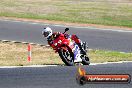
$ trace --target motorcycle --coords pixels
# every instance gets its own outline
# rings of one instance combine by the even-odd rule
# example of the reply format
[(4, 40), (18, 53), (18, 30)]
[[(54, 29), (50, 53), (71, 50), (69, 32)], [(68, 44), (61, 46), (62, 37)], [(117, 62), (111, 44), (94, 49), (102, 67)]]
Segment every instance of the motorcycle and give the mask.
[[(89, 57), (87, 55), (81, 54), (81, 52), (78, 45), (74, 42), (76, 41), (71, 40), (71, 39), (66, 37), (65, 34), (69, 29), (70, 28), (66, 28), (64, 32), (65, 33), (62, 33), (58, 36), (57, 37), (53, 42), (54, 43), (50, 46), (55, 50), (56, 54), (58, 52), (59, 55), (62, 60), (67, 66), (72, 66), (76, 64), (74, 63), (82, 63), (84, 65), (88, 65), (90, 64)], [(85, 41), (82, 45), (82, 46), (85, 51), (86, 53), (87, 51), (87, 49), (88, 47), (86, 42)]]

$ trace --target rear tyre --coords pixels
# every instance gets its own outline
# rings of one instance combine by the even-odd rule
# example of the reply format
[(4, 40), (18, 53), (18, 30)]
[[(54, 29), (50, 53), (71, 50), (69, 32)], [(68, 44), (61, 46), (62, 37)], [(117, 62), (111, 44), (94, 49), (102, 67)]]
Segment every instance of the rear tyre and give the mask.
[[(82, 64), (85, 65), (89, 65), (90, 64), (89, 57), (86, 55), (82, 55)], [(84, 41), (82, 46), (86, 53), (88, 52), (88, 46), (86, 42), (85, 43)]]
[(82, 46), (86, 53), (88, 50), (88, 46), (86, 42), (85, 43), (84, 41)]
[(60, 49), (58, 53), (59, 53), (59, 55), (63, 62), (68, 66), (74, 66), (74, 55), (66, 45), (67, 51), (66, 51), (62, 48)]
[(90, 64), (89, 57), (88, 56), (84, 56), (82, 60), (82, 64), (85, 65), (89, 65)]

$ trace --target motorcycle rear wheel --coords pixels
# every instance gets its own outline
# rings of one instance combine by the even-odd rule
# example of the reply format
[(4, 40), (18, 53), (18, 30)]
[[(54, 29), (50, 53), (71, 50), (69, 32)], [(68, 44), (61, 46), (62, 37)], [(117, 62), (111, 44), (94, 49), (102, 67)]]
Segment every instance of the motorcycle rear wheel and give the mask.
[(84, 59), (82, 59), (82, 64), (85, 65), (89, 65), (90, 64), (89, 57), (88, 56), (84, 56)]

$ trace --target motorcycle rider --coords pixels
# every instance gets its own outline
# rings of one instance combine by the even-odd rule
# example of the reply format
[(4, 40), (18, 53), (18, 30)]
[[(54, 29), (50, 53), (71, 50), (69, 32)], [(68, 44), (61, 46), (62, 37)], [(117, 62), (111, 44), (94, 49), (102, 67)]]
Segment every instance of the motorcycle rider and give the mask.
[[(53, 42), (53, 41), (56, 37), (60, 35), (61, 32), (58, 32), (52, 33), (52, 31), (50, 27), (48, 27), (44, 28), (44, 30), (42, 31), (42, 35), (46, 38), (47, 38), (48, 44), (51, 46)], [(81, 51), (81, 53), (86, 55), (86, 53), (82, 47), (82, 43), (80, 39), (75, 35), (73, 35), (69, 36), (68, 34), (64, 34), (65, 37), (68, 38), (70, 37), (71, 39), (75, 41), (75, 42), (79, 47)]]

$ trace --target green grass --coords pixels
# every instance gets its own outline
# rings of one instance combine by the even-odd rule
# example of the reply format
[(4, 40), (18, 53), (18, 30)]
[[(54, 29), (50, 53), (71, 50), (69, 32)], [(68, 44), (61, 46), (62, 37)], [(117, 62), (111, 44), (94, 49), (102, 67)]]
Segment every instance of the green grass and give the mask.
[(99, 62), (103, 63), (101, 62), (112, 62), (125, 61), (132, 61), (132, 53), (121, 53), (116, 51), (112, 51), (100, 50), (94, 50), (90, 51), (90, 54), (89, 54), (91, 58), (91, 62), (99, 63)]
[[(58, 54), (56, 53), (50, 48), (43, 47), (35, 45), (32, 45), (32, 49), (31, 47), (32, 53), (31, 62), (28, 62), (27, 57), (28, 56), (27, 45), (25, 44), (18, 43), (4, 42), (0, 42), (0, 66), (17, 66), (34, 65), (44, 65), (49, 64), (53, 65), (55, 64), (60, 65), (64, 65), (64, 64), (61, 60)], [(127, 61), (132, 61), (132, 53), (122, 53), (114, 51), (98, 50), (90, 50), (88, 54), (90, 58), (91, 63), (95, 63), (110, 62)]]
[(108, 25), (115, 26), (119, 26), (132, 27), (132, 1), (130, 0), (108, 0), (95, 0), (95, 2), (82, 0), (81, 1), (79, 0), (1, 0), (0, 7), (0, 16), (10, 17), (25, 18), (35, 19), (50, 20), (60, 21), (77, 23), (81, 23), (96, 24)]

